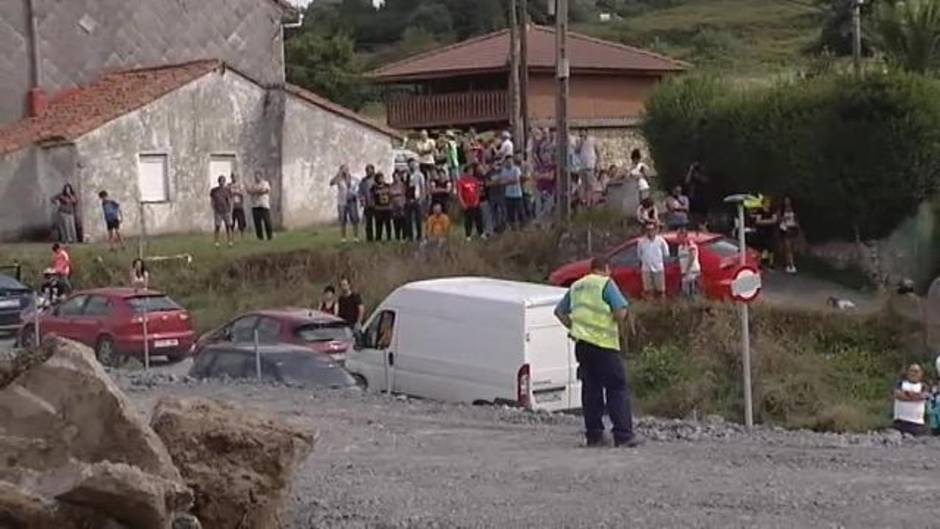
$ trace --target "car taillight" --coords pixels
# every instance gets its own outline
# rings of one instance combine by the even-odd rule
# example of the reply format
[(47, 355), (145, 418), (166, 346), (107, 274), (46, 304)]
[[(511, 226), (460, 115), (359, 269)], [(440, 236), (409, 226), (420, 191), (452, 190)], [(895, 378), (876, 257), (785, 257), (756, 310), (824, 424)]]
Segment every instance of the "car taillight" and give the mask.
[(523, 364), (519, 369), (517, 373), (517, 404), (522, 407), (528, 408), (531, 404), (531, 377), (529, 364)]

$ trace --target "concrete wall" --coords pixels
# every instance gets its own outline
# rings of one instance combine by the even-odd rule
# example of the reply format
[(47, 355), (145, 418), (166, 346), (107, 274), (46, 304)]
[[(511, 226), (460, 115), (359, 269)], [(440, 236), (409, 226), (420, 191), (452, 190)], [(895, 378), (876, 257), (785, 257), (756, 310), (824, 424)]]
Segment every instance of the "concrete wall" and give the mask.
[(138, 160), (141, 153), (166, 154), (168, 158), (169, 201), (145, 205), (147, 231), (152, 234), (204, 231), (211, 229), (213, 222), (208, 195), (210, 188), (209, 161), (212, 154), (231, 154), (236, 156), (236, 171), (244, 178), (258, 170), (264, 171), (272, 183), (272, 209), (278, 211), (281, 124), (283, 107), (279, 102), (279, 90), (271, 93), (232, 71), (211, 73), (140, 109), (124, 116), (76, 140), (77, 155), (73, 171), (79, 181), (86, 237), (99, 241), (106, 235), (97, 193), (104, 188), (123, 206), (126, 234), (137, 234), (140, 228), (138, 197)]
[(329, 181), (336, 173), (340, 165), (347, 164), (355, 176), (363, 175), (365, 165), (372, 163), (380, 171), (390, 176), (393, 166), (392, 139), (387, 135), (344, 117), (340, 117), (296, 96), (287, 95), (283, 142), (283, 178), (286, 191), (283, 200), (283, 224), (289, 228), (317, 223), (332, 222), (336, 221), (336, 188), (329, 188)]
[[(591, 119), (636, 118), (642, 114), (645, 101), (658, 82), (658, 78), (648, 77), (634, 77), (572, 74), (570, 85), (569, 116), (573, 119)], [(534, 119), (555, 118), (556, 82), (552, 75), (532, 74), (529, 83), (529, 102), (530, 116)]]
[[(270, 0), (33, 0), (36, 8), (44, 87), (53, 91), (73, 85), (86, 83), (98, 77), (101, 71), (186, 62), (197, 59), (217, 58), (265, 84), (284, 83), (283, 39), (281, 25), (282, 11)], [(25, 115), (25, 104), (29, 81), (30, 54), (28, 37), (27, 0), (0, 0), (0, 124), (16, 121)]]

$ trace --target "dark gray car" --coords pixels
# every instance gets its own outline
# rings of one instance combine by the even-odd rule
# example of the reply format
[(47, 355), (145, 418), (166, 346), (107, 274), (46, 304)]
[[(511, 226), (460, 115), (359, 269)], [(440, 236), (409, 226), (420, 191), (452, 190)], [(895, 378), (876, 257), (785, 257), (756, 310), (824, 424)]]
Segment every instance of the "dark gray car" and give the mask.
[[(309, 387), (339, 389), (353, 387), (357, 385), (351, 375), (326, 354), (318, 353), (302, 347), (285, 344), (259, 346), (261, 375), (262, 379), (282, 383)], [(258, 365), (253, 344), (222, 342), (204, 347), (196, 356), (190, 375), (196, 378), (256, 378)]]
[(10, 275), (0, 274), (0, 333), (16, 333), (23, 324), (22, 317), (25, 312), (32, 307), (34, 299), (34, 291)]

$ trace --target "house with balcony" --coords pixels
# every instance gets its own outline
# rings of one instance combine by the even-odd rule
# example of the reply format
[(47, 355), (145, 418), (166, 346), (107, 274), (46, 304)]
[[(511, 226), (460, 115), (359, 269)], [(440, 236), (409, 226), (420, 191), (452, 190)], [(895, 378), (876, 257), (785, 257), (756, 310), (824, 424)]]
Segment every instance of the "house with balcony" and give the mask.
[[(386, 87), (388, 124), (395, 129), (468, 128), (488, 129), (508, 126), (510, 119), (510, 31), (505, 29), (411, 57), (385, 66), (369, 73), (371, 80)], [(687, 64), (653, 52), (569, 31), (568, 48), (570, 76), (569, 122), (574, 129), (588, 129), (601, 140), (602, 148), (621, 150), (627, 147), (613, 147), (610, 140), (636, 136), (635, 129), (643, 110), (645, 98), (665, 76), (680, 73), (687, 68)], [(527, 28), (528, 90), (528, 114), (533, 126), (553, 127), (555, 118), (556, 70), (556, 37), (554, 28), (529, 24)]]

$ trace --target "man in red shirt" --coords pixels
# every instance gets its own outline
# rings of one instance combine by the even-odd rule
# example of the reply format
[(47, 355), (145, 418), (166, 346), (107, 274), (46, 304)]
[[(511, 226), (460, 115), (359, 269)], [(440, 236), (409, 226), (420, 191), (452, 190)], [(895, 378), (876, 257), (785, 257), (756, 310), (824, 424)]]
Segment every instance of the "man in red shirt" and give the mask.
[(480, 207), (481, 192), (483, 184), (483, 170), (481, 164), (477, 163), (471, 166), (470, 171), (465, 173), (458, 178), (457, 183), (457, 195), (463, 211), (465, 234), (467, 241), (471, 240), (474, 226), (477, 232), (480, 237), (484, 236), (482, 214)]
[(58, 243), (53, 243), (52, 250), (51, 263), (52, 267), (58, 275), (67, 292), (71, 292), (70, 274), (71, 276), (71, 264), (70, 257), (65, 248)]

